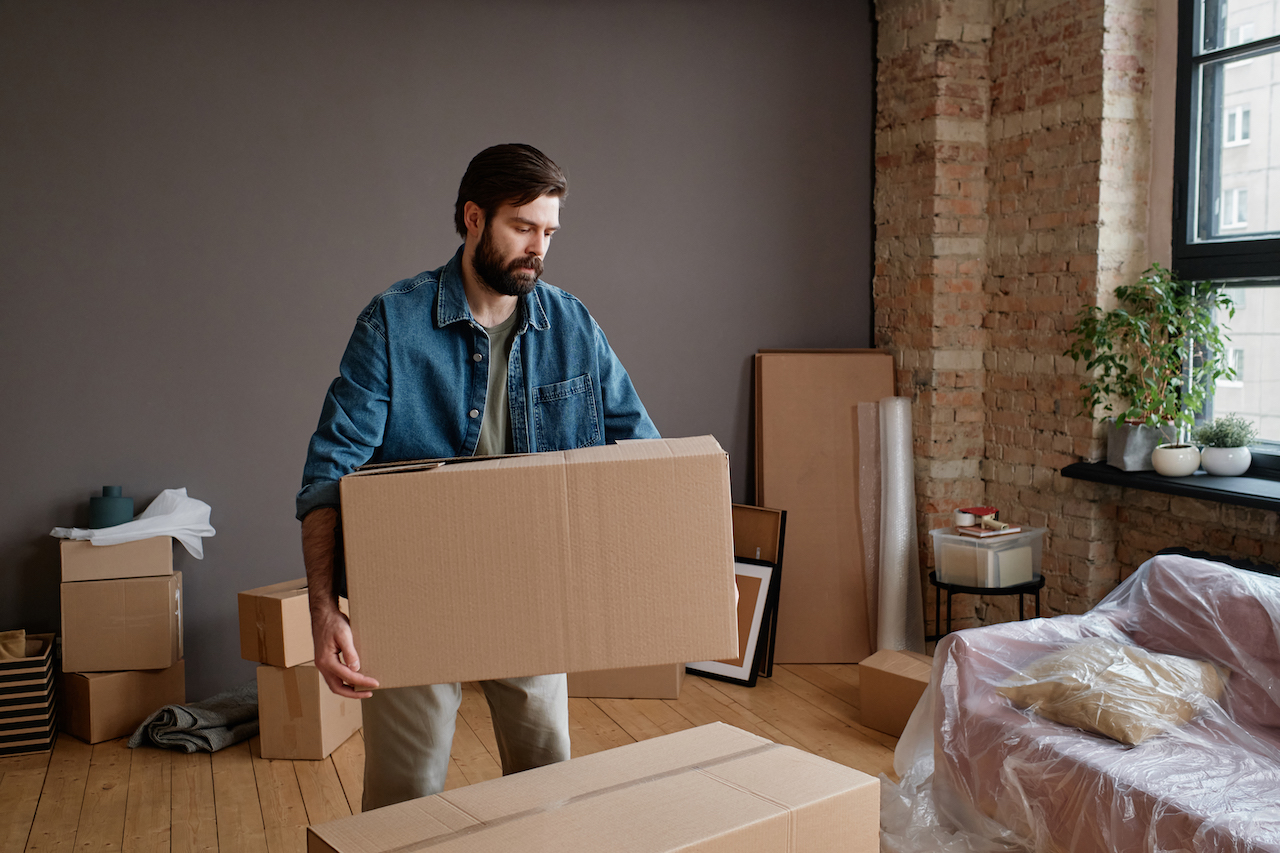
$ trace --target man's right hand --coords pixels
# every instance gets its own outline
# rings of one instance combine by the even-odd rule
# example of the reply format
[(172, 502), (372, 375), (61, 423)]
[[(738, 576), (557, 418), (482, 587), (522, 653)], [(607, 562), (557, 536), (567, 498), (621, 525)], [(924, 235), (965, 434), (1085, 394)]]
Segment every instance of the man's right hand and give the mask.
[(302, 519), (302, 547), (308, 582), (308, 588), (316, 666), (333, 693), (350, 698), (369, 698), (372, 694), (369, 690), (378, 686), (377, 680), (359, 673), (360, 664), (348, 619), (340, 610), (333, 589), (335, 538), (339, 517), (337, 508), (321, 507), (311, 511)]
[(370, 689), (378, 687), (378, 682), (373, 678), (359, 673), (360, 662), (354, 644), (349, 622), (346, 616), (336, 608), (323, 614), (312, 613), (313, 638), (315, 647), (315, 665), (333, 693), (350, 698), (364, 699), (372, 696)]

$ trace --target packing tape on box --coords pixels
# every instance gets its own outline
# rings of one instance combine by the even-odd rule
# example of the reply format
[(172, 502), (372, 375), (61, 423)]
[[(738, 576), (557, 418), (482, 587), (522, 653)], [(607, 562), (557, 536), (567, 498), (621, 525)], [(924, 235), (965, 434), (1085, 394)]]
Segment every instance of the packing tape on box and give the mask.
[(263, 605), (263, 599), (254, 596), (254, 615), (257, 639), (257, 660), (264, 663), (268, 661), (266, 633), (266, 616)]
[[(415, 841), (385, 851), (385, 853), (413, 853), (480, 833), (516, 821), (559, 809), (615, 792), (692, 772), (699, 772), (720, 783), (777, 807), (793, 821), (795, 808), (706, 771), (711, 768), (734, 761), (782, 748), (782, 744), (770, 742), (730, 754), (590, 791), (552, 803), (520, 812), (484, 820), (463, 810), (454, 803), (450, 803), (476, 822), (470, 826), (432, 838)], [(779, 853), (800, 853), (795, 849), (794, 826), (788, 834), (787, 848)]]
[[(295, 668), (282, 671), (287, 719), (282, 721), (281, 730), (284, 751), (289, 755), (297, 755), (298, 751), (299, 730), (305, 728), (302, 703), (298, 681), (301, 670)], [(328, 689), (326, 684), (322, 689)]]
[(303, 711), (297, 672), (293, 670), (285, 670), (283, 679), (287, 713), (290, 720), (301, 719)]

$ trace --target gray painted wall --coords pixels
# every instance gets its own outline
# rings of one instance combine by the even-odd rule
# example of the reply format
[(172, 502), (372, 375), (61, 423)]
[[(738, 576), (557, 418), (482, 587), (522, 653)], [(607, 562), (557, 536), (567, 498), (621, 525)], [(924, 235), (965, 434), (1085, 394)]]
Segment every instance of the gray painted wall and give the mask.
[(237, 657), (236, 591), (303, 574), (293, 503), (309, 434), (358, 310), (391, 282), (444, 263), (458, 245), (450, 221), (458, 181), (471, 155), (496, 142), (525, 141), (542, 148), (568, 171), (572, 187), (544, 278), (580, 296), (605, 328), (664, 435), (714, 434), (731, 453), (736, 500), (750, 500), (751, 355), (759, 348), (870, 346), (873, 33), (868, 2), (701, 0), (658, 2), (247, 2), (0, 2), (0, 427), (7, 475), (0, 496), (0, 629), (54, 630), (58, 620), (58, 557), (51, 527), (87, 523), (87, 497), (103, 484), (122, 484), (141, 508), (163, 488), (184, 486), (214, 509), (203, 563), (177, 552), (186, 583), (188, 695), (196, 700), (252, 676), (253, 666)]

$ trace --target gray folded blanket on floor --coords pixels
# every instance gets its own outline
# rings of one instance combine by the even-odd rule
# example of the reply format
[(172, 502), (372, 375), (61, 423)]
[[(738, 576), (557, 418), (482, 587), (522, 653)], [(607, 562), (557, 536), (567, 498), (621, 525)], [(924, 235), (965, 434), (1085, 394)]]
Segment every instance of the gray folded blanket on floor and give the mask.
[(198, 703), (187, 705), (166, 705), (148, 717), (128, 740), (128, 747), (136, 748), (145, 744), (163, 748), (180, 749), (187, 753), (202, 751), (213, 752), (256, 735), (259, 729), (257, 702), (257, 685), (255, 679)]

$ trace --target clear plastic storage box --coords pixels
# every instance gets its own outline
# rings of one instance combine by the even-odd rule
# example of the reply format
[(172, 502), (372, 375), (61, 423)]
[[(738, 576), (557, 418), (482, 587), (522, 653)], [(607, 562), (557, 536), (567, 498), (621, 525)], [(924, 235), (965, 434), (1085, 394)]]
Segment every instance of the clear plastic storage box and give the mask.
[(1029, 582), (1041, 575), (1042, 542), (1046, 528), (1024, 528), (1016, 533), (980, 538), (956, 533), (954, 528), (942, 528), (930, 531), (933, 541), (936, 575), (939, 582), (975, 587), (998, 588)]

